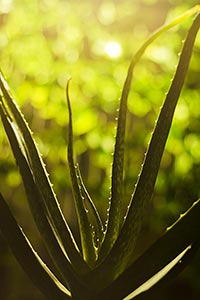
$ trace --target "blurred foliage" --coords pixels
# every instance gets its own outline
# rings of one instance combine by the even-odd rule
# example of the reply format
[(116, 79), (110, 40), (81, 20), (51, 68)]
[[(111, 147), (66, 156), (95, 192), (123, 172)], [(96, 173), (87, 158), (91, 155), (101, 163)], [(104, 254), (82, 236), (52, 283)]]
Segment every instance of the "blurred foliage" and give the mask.
[[(119, 97), (131, 55), (139, 46), (149, 33), (168, 20), (196, 4), (196, 1), (190, 0), (186, 2), (175, 0), (92, 0), (0, 0), (0, 55), (1, 67), (9, 82), (13, 92), (33, 131), (47, 165), (50, 176), (69, 222), (76, 231), (76, 225), (73, 206), (70, 199), (70, 183), (66, 160), (67, 128), (68, 119), (65, 98), (65, 87), (67, 78), (72, 77), (71, 94), (74, 121), (75, 149), (81, 169), (89, 190), (101, 212), (105, 214), (108, 204), (108, 190), (115, 130), (115, 120)], [(139, 242), (138, 251), (147, 246), (153, 240), (200, 196), (199, 180), (200, 162), (200, 123), (199, 94), (200, 37), (198, 36), (185, 87), (178, 105), (158, 178), (154, 197), (147, 213), (147, 220), (143, 230), (145, 238)], [(191, 19), (166, 33), (150, 46), (143, 59), (136, 69), (128, 105), (129, 112), (127, 128), (126, 149), (126, 165), (124, 177), (124, 205), (132, 191), (155, 120), (169, 85), (177, 60), (181, 45)], [(0, 187), (2, 192), (9, 201), (12, 208), (20, 223), (31, 235), (37, 249), (41, 248), (38, 235), (31, 221), (17, 168), (2, 128), (0, 128)], [(30, 293), (30, 283), (24, 288), (24, 275), (10, 256), (4, 243), (0, 240), (0, 276), (5, 285), (1, 285), (0, 298), (5, 300), (30, 299), (43, 299), (36, 291)], [(172, 297), (169, 289), (161, 299), (200, 299), (200, 289), (195, 278), (197, 274), (197, 263), (182, 274), (177, 286), (185, 284), (193, 296), (188, 296), (186, 292)]]

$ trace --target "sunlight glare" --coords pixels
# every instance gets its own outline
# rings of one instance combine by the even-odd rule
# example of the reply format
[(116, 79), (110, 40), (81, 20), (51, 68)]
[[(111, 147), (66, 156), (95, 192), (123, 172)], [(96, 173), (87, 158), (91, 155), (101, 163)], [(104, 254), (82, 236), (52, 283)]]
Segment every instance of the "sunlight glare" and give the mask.
[(114, 59), (120, 57), (122, 53), (122, 49), (120, 44), (118, 42), (114, 41), (110, 41), (106, 43), (105, 46), (104, 50), (106, 54), (110, 57)]
[(12, 7), (13, 1), (14, 0), (2, 0), (2, 2), (0, 4), (0, 13), (5, 13), (5, 14), (9, 13)]

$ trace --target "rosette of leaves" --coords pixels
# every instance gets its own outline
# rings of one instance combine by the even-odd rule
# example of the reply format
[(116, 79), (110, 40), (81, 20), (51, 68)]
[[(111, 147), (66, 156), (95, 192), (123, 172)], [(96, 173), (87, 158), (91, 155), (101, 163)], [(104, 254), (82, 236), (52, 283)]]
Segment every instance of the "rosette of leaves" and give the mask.
[[(0, 229), (18, 261), (34, 283), (44, 294), (49, 299), (56, 300), (73, 299), (98, 300), (144, 299), (165, 283), (169, 281), (187, 265), (200, 246), (200, 201), (196, 201), (188, 211), (184, 214), (155, 242), (140, 257), (133, 261), (133, 257), (136, 240), (139, 234), (145, 210), (152, 195), (161, 160), (177, 103), (187, 72), (196, 36), (199, 29), (200, 21), (199, 4), (170, 23), (161, 27), (149, 37), (132, 59), (129, 67), (121, 96), (112, 168), (111, 193), (107, 226), (104, 225), (98, 212), (83, 182), (79, 168), (74, 159), (73, 146), (73, 134), (72, 113), (69, 96), (69, 82), (67, 83), (66, 94), (69, 116), (68, 159), (74, 199), (78, 220), (81, 242), (81, 249), (79, 249), (61, 209), (41, 156), (34, 141), (32, 133), (24, 117), (12, 96), (6, 81), (1, 71), (0, 80), (0, 115), (23, 181), (29, 204), (35, 222), (59, 275), (59, 280), (45, 264), (33, 248), (12, 214), (3, 196), (0, 193)], [(125, 216), (122, 215), (121, 202), (121, 193), (123, 181), (124, 149), (127, 104), (134, 68), (148, 46), (163, 32), (179, 23), (187, 17), (197, 13), (183, 45), (176, 70), (156, 123), (145, 157), (142, 167)], [(88, 208), (93, 216), (93, 225), (88, 216)]]

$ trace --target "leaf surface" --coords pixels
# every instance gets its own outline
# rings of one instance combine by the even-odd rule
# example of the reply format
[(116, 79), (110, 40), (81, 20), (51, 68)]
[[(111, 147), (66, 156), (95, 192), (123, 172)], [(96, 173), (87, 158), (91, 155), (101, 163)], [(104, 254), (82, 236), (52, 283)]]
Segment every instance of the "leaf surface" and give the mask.
[(84, 198), (81, 192), (81, 187), (78, 181), (76, 169), (74, 161), (73, 142), (73, 134), (72, 113), (69, 95), (69, 81), (68, 79), (66, 90), (66, 96), (68, 107), (69, 117), (68, 150), (68, 160), (71, 178), (73, 194), (74, 198), (76, 211), (78, 219), (79, 228), (83, 253), (83, 257), (88, 264), (93, 267), (96, 260), (96, 255), (93, 240), (92, 228), (89, 222), (87, 212), (83, 204)]
[(31, 171), (28, 164), (18, 143), (19, 135), (17, 140), (16, 128), (14, 130), (11, 122), (4, 112), (0, 104), (0, 112), (3, 124), (11, 146), (14, 156), (19, 167), (22, 178), (29, 203), (30, 208), (36, 224), (46, 245), (48, 251), (54, 263), (63, 279), (64, 283), (71, 288), (75, 288), (75, 290), (82, 289), (81, 283), (79, 281), (62, 247), (59, 242), (56, 232), (51, 227), (47, 216), (45, 210), (41, 197), (40, 193), (37, 188), (34, 181)]
[(2, 195), (0, 193), (0, 229), (5, 239), (8, 243), (11, 249), (17, 260), (33, 282), (40, 289), (44, 295), (49, 297), (49, 299), (54, 300), (60, 299), (61, 300), (67, 300), (71, 299), (71, 294), (58, 280), (48, 268), (41, 259), (32, 247), (30, 243), (12, 215)]
[(26, 152), (28, 156), (28, 161), (30, 162), (35, 182), (42, 196), (45, 205), (48, 212), (49, 219), (56, 230), (59, 236), (63, 246), (73, 265), (76, 270), (81, 273), (85, 273), (89, 270), (86, 264), (83, 260), (74, 239), (69, 227), (64, 217), (57, 199), (53, 189), (44, 164), (41, 156), (33, 139), (32, 134), (29, 127), (15, 101), (12, 97), (7, 83), (4, 78), (2, 73), (0, 73), (0, 86), (4, 99), (5, 103), (10, 110), (12, 114), (13, 119), (16, 123), (23, 137), (24, 143), (26, 148)]
[(93, 273), (93, 280), (97, 282), (102, 282), (102, 285), (107, 285), (115, 278), (126, 269), (128, 265), (131, 262), (136, 240), (139, 234), (144, 213), (153, 193), (154, 187), (162, 156), (171, 125), (173, 116), (189, 65), (193, 47), (197, 33), (199, 29), (200, 19), (200, 15), (198, 14), (193, 23), (188, 33), (185, 41), (183, 47), (175, 74), (160, 113), (150, 142), (141, 172), (139, 176), (135, 190), (132, 196), (130, 208), (127, 213), (126, 219), (118, 237), (109, 254), (105, 259)]
[(196, 5), (169, 23), (162, 26), (151, 35), (146, 41), (139, 49), (133, 57), (129, 66), (126, 79), (123, 87), (122, 94), (120, 100), (120, 106), (119, 111), (116, 138), (114, 152), (112, 170), (112, 176), (110, 204), (109, 210), (107, 230), (106, 230), (103, 242), (100, 251), (99, 256), (98, 263), (101, 263), (109, 253), (117, 239), (120, 229), (122, 221), (121, 211), (122, 191), (123, 174), (124, 158), (124, 148), (125, 130), (126, 124), (127, 104), (127, 100), (129, 95), (133, 73), (135, 66), (138, 62), (146, 49), (152, 42), (164, 32), (178, 24), (187, 18), (195, 13), (200, 9), (200, 5)]
[(195, 244), (199, 246), (200, 238), (200, 226), (199, 222), (200, 210), (200, 200), (197, 200), (185, 214), (181, 215), (179, 219), (155, 242), (127, 269), (111, 284), (101, 292), (99, 294), (97, 299), (112, 299), (119, 300), (123, 299), (143, 284), (166, 266), (185, 250), (189, 246)]

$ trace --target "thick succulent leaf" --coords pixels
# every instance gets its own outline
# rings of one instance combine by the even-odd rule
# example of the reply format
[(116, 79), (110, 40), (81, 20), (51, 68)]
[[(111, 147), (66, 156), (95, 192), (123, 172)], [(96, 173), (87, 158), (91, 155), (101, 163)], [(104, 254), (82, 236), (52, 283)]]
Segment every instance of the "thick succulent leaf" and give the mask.
[(47, 249), (63, 280), (66, 285), (73, 289), (75, 287), (77, 291), (82, 289), (81, 285), (72, 267), (72, 266), (60, 245), (55, 231), (51, 227), (49, 223), (46, 215), (44, 206), (42, 202), (41, 196), (36, 186), (30, 169), (28, 164), (18, 143), (18, 140), (16, 134), (8, 117), (4, 113), (0, 105), (0, 112), (3, 124), (7, 135), (10, 142), (13, 153), (20, 170), (28, 200), (29, 200), (29, 205), (36, 224), (46, 245)]
[(165, 24), (159, 28), (154, 32), (152, 34), (140, 48), (133, 57), (131, 63), (133, 65), (135, 65), (140, 59), (147, 47), (158, 37), (163, 33), (173, 27), (179, 24), (185, 20), (187, 18), (199, 12), (200, 8), (200, 5), (195, 5), (194, 7), (188, 10), (170, 22), (166, 24)]
[(127, 105), (127, 101), (130, 90), (133, 72), (135, 66), (148, 46), (159, 36), (164, 32), (169, 29), (183, 21), (186, 18), (190, 16), (196, 12), (200, 9), (200, 5), (197, 5), (191, 9), (187, 11), (182, 15), (178, 17), (171, 22), (162, 26), (151, 35), (132, 58), (127, 74), (127, 76), (124, 84), (120, 101), (120, 107), (119, 111), (117, 129), (116, 138), (113, 161), (112, 170), (112, 177), (110, 205), (108, 219), (108, 223), (106, 233), (101, 248), (99, 255), (98, 263), (101, 263), (107, 255), (111, 249), (117, 238), (119, 233), (121, 221), (121, 200), (122, 195), (121, 195), (123, 176), (124, 154), (124, 140), (126, 123)]
[(5, 239), (8, 243), (11, 249), (17, 260), (20, 264), (26, 273), (34, 283), (42, 292), (48, 299), (57, 300), (64, 300), (71, 299), (71, 294), (58, 280), (48, 268), (41, 259), (32, 247), (30, 243), (12, 215), (2, 195), (0, 193), (0, 229)]
[(198, 242), (193, 244), (189, 246), (185, 249), (172, 261), (156, 274), (139, 287), (132, 293), (123, 300), (142, 299), (141, 300), (149, 299), (149, 297), (157, 299), (156, 295), (160, 290), (164, 288), (190, 263), (199, 249), (200, 247), (200, 241)]
[(101, 265), (95, 270), (90, 278), (95, 281), (103, 285), (107, 285), (125, 269), (131, 261), (135, 242), (140, 230), (142, 220), (142, 216), (145, 211), (146, 205), (149, 201), (152, 195), (161, 159), (172, 121), (174, 112), (180, 92), (182, 88), (189, 64), (195, 38), (199, 28), (200, 16), (198, 15), (188, 33), (173, 80), (161, 111), (155, 128), (151, 140), (145, 160), (132, 198), (132, 202), (124, 224), (116, 241), (111, 251)]
[(36, 184), (41, 193), (44, 203), (48, 212), (50, 221), (56, 229), (64, 248), (74, 267), (78, 272), (83, 273), (87, 272), (88, 268), (81, 256), (72, 234), (68, 225), (64, 217), (57, 199), (51, 184), (46, 170), (40, 154), (34, 141), (29, 127), (15, 101), (12, 97), (7, 83), (4, 78), (0, 71), (0, 86), (2, 93), (4, 97), (5, 103), (9, 108), (12, 114), (13, 118), (17, 125), (23, 137), (26, 148), (26, 150)]
[[(115, 255), (118, 256), (118, 262), (121, 257), (122, 261), (119, 263), (122, 265), (122, 269), (127, 266), (131, 259), (132, 253), (134, 248), (134, 244), (139, 234), (142, 221), (146, 208), (146, 206), (149, 202), (152, 196), (162, 156), (170, 129), (172, 122), (174, 113), (180, 93), (182, 89), (189, 65), (195, 39), (199, 29), (200, 23), (200, 15), (198, 15), (194, 21), (184, 43), (177, 68), (169, 90), (159, 115), (146, 155), (142, 169), (137, 182), (136, 187), (131, 200), (131, 204), (124, 225), (111, 255)], [(126, 242), (126, 246), (124, 246), (125, 240)], [(124, 257), (122, 253), (124, 250)]]
[(72, 113), (69, 95), (69, 81), (68, 79), (66, 90), (66, 96), (68, 107), (69, 116), (68, 135), (68, 160), (71, 178), (72, 183), (72, 187), (75, 204), (76, 211), (78, 219), (79, 228), (81, 240), (82, 247), (83, 257), (88, 264), (93, 267), (96, 259), (95, 246), (94, 248), (93, 239), (92, 228), (89, 222), (87, 212), (84, 206), (83, 201), (84, 201), (83, 196), (81, 192), (81, 187), (78, 181), (76, 169), (74, 161), (73, 144), (73, 134)]
[(82, 176), (78, 165), (77, 163), (76, 168), (77, 176), (79, 184), (81, 189), (81, 193), (83, 196), (84, 205), (86, 209), (87, 211), (88, 209), (88, 216), (90, 215), (93, 217), (91, 221), (90, 221), (95, 230), (94, 231), (94, 235), (96, 247), (98, 248), (99, 245), (103, 236), (103, 230), (104, 230), (102, 221), (96, 206), (95, 205), (88, 192), (83, 181)]
[(123, 178), (124, 156), (124, 143), (126, 122), (127, 106), (127, 101), (131, 83), (132, 75), (132, 65), (129, 69), (127, 77), (125, 82), (120, 101), (120, 106), (118, 120), (116, 138), (115, 146), (114, 151), (112, 168), (111, 183), (111, 195), (109, 201), (109, 205), (110, 205), (109, 209), (107, 226), (103, 241), (100, 250), (98, 260), (99, 264), (107, 255), (112, 247), (118, 236), (120, 230), (120, 226), (122, 223), (121, 219), (122, 207), (122, 188)]
[(97, 298), (97, 299), (111, 299), (120, 300), (124, 298), (143, 284), (166, 266), (185, 250), (190, 246), (194, 244), (194, 247), (199, 246), (200, 240), (200, 223), (199, 219), (200, 213), (200, 201), (198, 199), (186, 213), (181, 215), (179, 219), (155, 242), (127, 269), (110, 285), (101, 292)]

